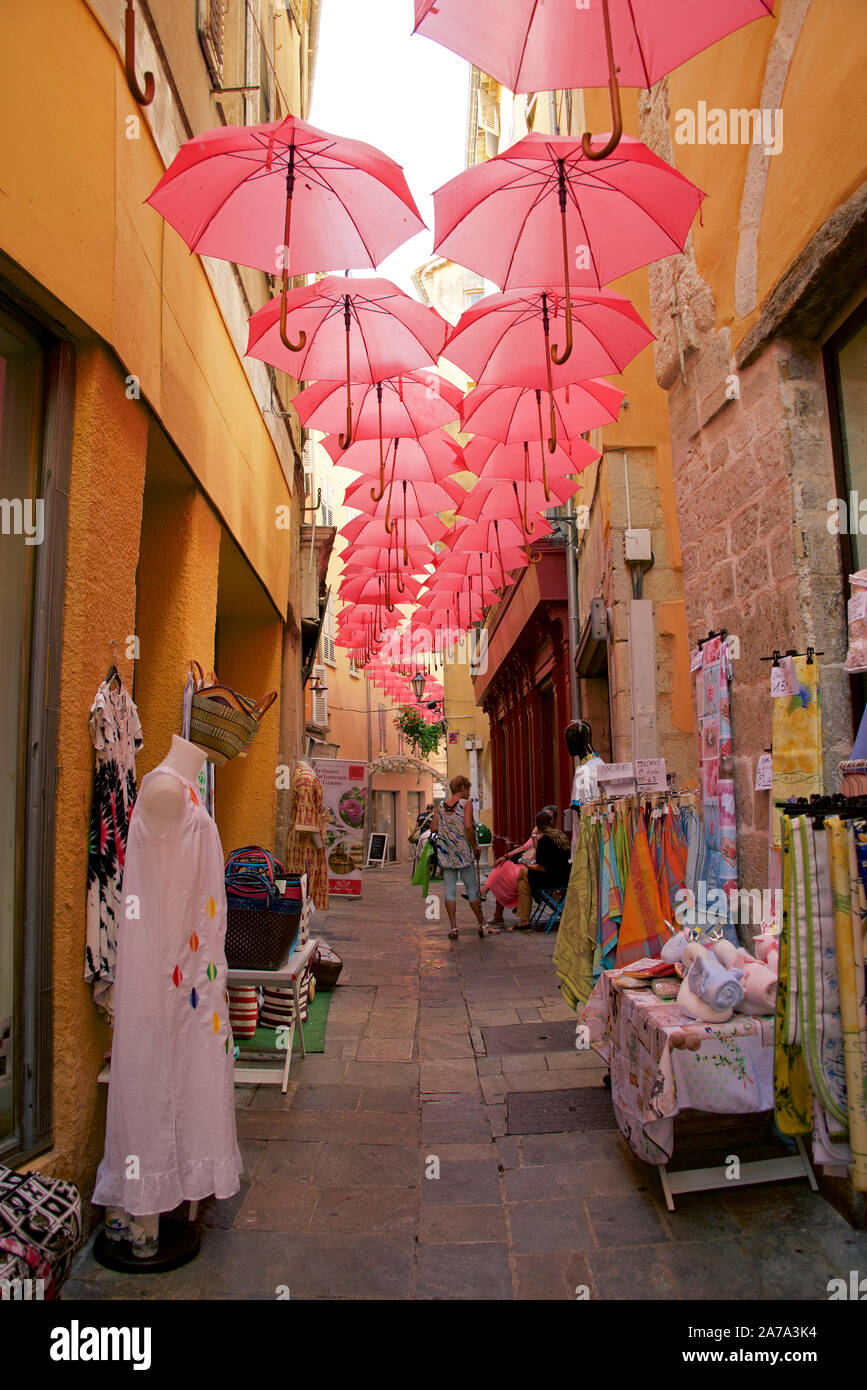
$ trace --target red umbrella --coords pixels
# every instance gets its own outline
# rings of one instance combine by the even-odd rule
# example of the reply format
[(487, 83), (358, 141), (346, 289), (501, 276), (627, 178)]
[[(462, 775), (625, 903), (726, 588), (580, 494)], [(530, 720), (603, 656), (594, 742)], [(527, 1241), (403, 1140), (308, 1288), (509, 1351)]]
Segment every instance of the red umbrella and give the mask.
[(547, 391), (517, 386), (506, 387), (493, 385), (475, 388), (464, 396), (461, 408), (462, 430), (508, 443), (544, 438), (543, 414), (550, 416), (552, 404), (560, 440), (572, 438), (617, 419), (624, 393), (603, 378), (577, 382), (555, 391), (551, 400)]
[(298, 379), (334, 379), (341, 371), (345, 353), (346, 435), (340, 435), (341, 448), (347, 449), (352, 439), (353, 420), (350, 382), (376, 383), (416, 368), (436, 365), (448, 327), (436, 311), (419, 303), (386, 279), (328, 276), (315, 283), (287, 293), (285, 303), (285, 319), (290, 331), (304, 333), (304, 342), (294, 358), (281, 340), (281, 299), (274, 299), (257, 311), (249, 321), (248, 355), (273, 364)]
[[(412, 481), (402, 476), (396, 479), (392, 476), (385, 493), (379, 498), (370, 498), (369, 479), (362, 477), (345, 491), (345, 504), (358, 508), (369, 516), (384, 517), (392, 533), (398, 524), (397, 512), (406, 518), (420, 518), (434, 516), (439, 512), (452, 512), (468, 495), (461, 485), (447, 479), (440, 482)], [(396, 514), (392, 521), (392, 508)]]
[[(594, 376), (621, 371), (654, 337), (628, 299), (611, 290), (577, 290), (570, 304), (575, 325), (574, 348), (567, 365), (551, 363), (550, 333), (566, 315), (562, 289), (540, 289), (488, 295), (461, 316), (442, 352), (479, 385), (493, 384), (547, 389), (550, 395), (555, 389)], [(549, 449), (553, 452), (558, 434), (551, 401)]]
[[(342, 526), (339, 533), (352, 543), (359, 542), (363, 545), (375, 545), (388, 549), (392, 534), (386, 528), (384, 518), (376, 518), (361, 514)], [(441, 539), (447, 534), (447, 529), (443, 523), (436, 518), (408, 518), (404, 530), (404, 565), (408, 564), (409, 549), (414, 546), (422, 546)]]
[(504, 289), (564, 283), (567, 307), (565, 348), (551, 350), (554, 362), (565, 362), (572, 348), (570, 293), (571, 284), (598, 288), (643, 265), (682, 251), (692, 222), (704, 195), (698, 188), (638, 140), (624, 136), (612, 157), (598, 161), (585, 157), (579, 139), (532, 132), (504, 153), (464, 171), (433, 194), (436, 214), (435, 252), (477, 272)]
[[(415, 0), (415, 30), (456, 52), (516, 94), (609, 86), (614, 129), (613, 148), (621, 129), (618, 82), (627, 87), (650, 88), (659, 78), (744, 24), (772, 13), (773, 0), (713, 0), (709, 4), (690, 0), (609, 0), (580, 4), (573, 0), (474, 0)], [(592, 137), (584, 135), (586, 153)], [(600, 155), (610, 152), (608, 144)]]
[(280, 121), (262, 125), (217, 128), (186, 142), (147, 201), (173, 225), (193, 251), (265, 270), (283, 272), (280, 336), (286, 348), (295, 351), (304, 346), (303, 336), (296, 345), (287, 337), (285, 311), (289, 277), (329, 268), (374, 269), (389, 253), (424, 227), (400, 166), (373, 146), (325, 133), (290, 115)]
[[(382, 575), (360, 574), (343, 578), (339, 584), (338, 595), (342, 601), (355, 604), (377, 599), (379, 595), (379, 586), (382, 581)], [(417, 599), (420, 588), (420, 582), (407, 576), (403, 581), (406, 595), (406, 602)]]

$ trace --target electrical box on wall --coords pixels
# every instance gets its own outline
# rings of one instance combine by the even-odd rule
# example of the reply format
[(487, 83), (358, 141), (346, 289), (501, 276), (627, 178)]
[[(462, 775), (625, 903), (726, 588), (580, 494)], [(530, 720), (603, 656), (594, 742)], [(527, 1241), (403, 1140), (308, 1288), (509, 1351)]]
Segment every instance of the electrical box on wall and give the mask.
[(644, 528), (640, 529), (627, 529), (624, 533), (625, 563), (640, 562), (647, 562), (652, 559), (651, 534), (649, 529)]

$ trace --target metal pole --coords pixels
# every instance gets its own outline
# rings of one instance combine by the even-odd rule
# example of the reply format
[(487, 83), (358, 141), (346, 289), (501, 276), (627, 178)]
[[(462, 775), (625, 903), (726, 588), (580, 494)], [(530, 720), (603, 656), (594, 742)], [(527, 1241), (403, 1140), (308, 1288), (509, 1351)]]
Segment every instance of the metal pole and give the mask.
[(367, 786), (365, 823), (367, 828), (368, 842), (372, 829), (372, 778), (370, 770), (372, 763), (372, 738), (370, 679), (365, 672), (367, 735), (367, 760), (368, 768), (366, 782)]

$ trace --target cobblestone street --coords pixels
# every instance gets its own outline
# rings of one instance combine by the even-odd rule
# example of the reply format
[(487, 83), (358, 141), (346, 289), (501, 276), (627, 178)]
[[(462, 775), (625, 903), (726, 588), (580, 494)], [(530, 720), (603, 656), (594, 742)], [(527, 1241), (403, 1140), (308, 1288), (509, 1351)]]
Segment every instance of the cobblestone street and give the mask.
[[(602, 1093), (603, 1068), (595, 1054), (570, 1050), (484, 1055), (483, 1028), (575, 1020), (559, 995), (552, 963), (554, 935), (503, 933), (480, 942), (466, 904), (458, 901), (459, 941), (446, 940), (446, 921), (427, 922), (419, 889), (410, 888), (405, 865), (365, 873), (363, 902), (336, 906), (313, 927), (342, 953), (346, 964), (328, 1016), (325, 1053), (293, 1061), (288, 1095), (273, 1086), (237, 1088), (239, 1141), (246, 1165), (241, 1193), (230, 1202), (202, 1204), (202, 1249), (196, 1261), (170, 1274), (123, 1277), (104, 1270), (87, 1247), (76, 1263), (63, 1298), (272, 1299), (287, 1285), (292, 1299), (574, 1299), (584, 1285), (589, 1299), (827, 1299), (827, 1280), (867, 1266), (867, 1234), (854, 1231), (823, 1198), (800, 1181), (678, 1197), (676, 1213), (667, 1213), (656, 1172), (633, 1156), (614, 1125), (571, 1133), (506, 1135), (506, 1094), (591, 1087)], [(439, 1179), (427, 1178), (432, 1156), (439, 1160)]]

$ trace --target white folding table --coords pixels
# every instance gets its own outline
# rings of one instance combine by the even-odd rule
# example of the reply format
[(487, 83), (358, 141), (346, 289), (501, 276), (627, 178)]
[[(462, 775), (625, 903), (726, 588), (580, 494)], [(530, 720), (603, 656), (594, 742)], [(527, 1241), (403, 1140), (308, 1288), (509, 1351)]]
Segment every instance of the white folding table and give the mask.
[[(281, 1065), (247, 1067), (236, 1064), (234, 1070), (235, 1084), (281, 1085), (283, 1093), (287, 1092), (296, 1022), (299, 1030), (302, 1057), (306, 1052), (300, 1014), (299, 982), (319, 946), (319, 938), (312, 938), (292, 953), (283, 967), (274, 971), (237, 969), (228, 969), (228, 987), (234, 987), (263, 985), (281, 988), (291, 988), (293, 997), (293, 1014), (288, 1029), (285, 1064)], [(247, 1056), (263, 1058), (273, 1055), (269, 1053), (248, 1053)]]

